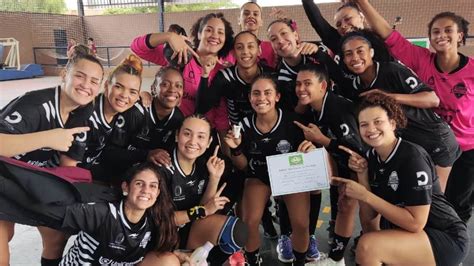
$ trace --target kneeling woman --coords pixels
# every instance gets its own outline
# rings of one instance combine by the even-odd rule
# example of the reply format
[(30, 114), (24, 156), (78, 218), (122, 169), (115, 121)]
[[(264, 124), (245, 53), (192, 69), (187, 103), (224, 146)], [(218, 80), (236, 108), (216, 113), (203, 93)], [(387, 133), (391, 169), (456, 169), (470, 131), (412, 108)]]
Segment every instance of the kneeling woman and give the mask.
[[(161, 168), (161, 173), (166, 179), (171, 196), (176, 207), (175, 216), (176, 223), (179, 227), (180, 248), (195, 249), (208, 241), (218, 246), (223, 253), (230, 255), (243, 247), (247, 239), (247, 230), (245, 224), (236, 217), (216, 214), (230, 200), (220, 195), (224, 187), (218, 188), (219, 181), (225, 169), (224, 161), (217, 157), (218, 145), (216, 147), (213, 155), (206, 161), (201, 157), (212, 142), (210, 123), (201, 115), (193, 115), (185, 118), (176, 135), (177, 144), (171, 156), (171, 165)], [(218, 262), (210, 262), (222, 265), (223, 261)], [(211, 254), (220, 251), (216, 248)]]
[(372, 226), (370, 232), (364, 233), (357, 245), (356, 262), (362, 265), (380, 265), (381, 263), (391, 265), (459, 265), (468, 252), (469, 240), (466, 226), (457, 215), (452, 207), (443, 196), (433, 162), (427, 152), (420, 146), (396, 137), (395, 130), (407, 123), (401, 109), (392, 98), (374, 92), (361, 103), (358, 117), (361, 137), (372, 148), (368, 153), (367, 163), (361, 156), (351, 152), (349, 167), (357, 173), (359, 182), (335, 177), (333, 181), (340, 185), (345, 196), (359, 200), (361, 209), (361, 220), (369, 221)]
[[(243, 138), (236, 138), (230, 131), (224, 139), (232, 150), (232, 161), (237, 168), (242, 170), (246, 169), (250, 178), (246, 179), (242, 204), (243, 219), (249, 228), (249, 239), (245, 248), (247, 260), (250, 265), (259, 265), (260, 261), (259, 254), (260, 238), (258, 228), (266, 204), (271, 194), (269, 183), (269, 178), (266, 163), (266, 156), (283, 153), (299, 151), (305, 152), (315, 148), (310, 141), (305, 141), (302, 131), (293, 123), (297, 118), (295, 114), (283, 111), (275, 106), (280, 99), (280, 94), (272, 77), (267, 75), (261, 75), (253, 82), (250, 93), (250, 103), (256, 113), (245, 118), (241, 123), (243, 131)], [(295, 265), (304, 265), (305, 257), (309, 242), (309, 224), (310, 192), (286, 195), (283, 197), (288, 209), (291, 225), (293, 229), (292, 239), (294, 244), (293, 251), (295, 258)]]

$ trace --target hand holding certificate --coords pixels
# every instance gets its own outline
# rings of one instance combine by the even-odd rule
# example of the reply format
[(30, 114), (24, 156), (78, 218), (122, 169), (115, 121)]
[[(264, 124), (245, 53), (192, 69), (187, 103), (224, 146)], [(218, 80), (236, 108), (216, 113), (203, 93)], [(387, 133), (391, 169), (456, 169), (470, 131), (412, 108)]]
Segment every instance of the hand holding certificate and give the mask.
[(298, 152), (269, 156), (266, 157), (272, 195), (276, 196), (304, 192), (329, 188), (329, 172), (327, 160), (327, 154), (324, 148), (319, 148), (307, 153), (302, 153)]

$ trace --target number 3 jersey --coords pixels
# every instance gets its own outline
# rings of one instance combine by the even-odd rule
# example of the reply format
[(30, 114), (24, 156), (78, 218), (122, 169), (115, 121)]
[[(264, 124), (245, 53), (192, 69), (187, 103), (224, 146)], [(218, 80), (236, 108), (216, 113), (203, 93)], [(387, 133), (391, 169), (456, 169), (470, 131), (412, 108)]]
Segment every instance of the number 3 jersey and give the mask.
[(299, 144), (305, 139), (302, 130), (295, 125), (293, 121), (300, 121), (295, 113), (282, 111), (281, 109), (277, 109), (278, 117), (277, 121), (271, 130), (267, 133), (263, 133), (256, 127), (256, 115), (254, 114), (243, 119), (241, 123), (243, 133), (242, 134), (242, 150), (248, 161), (248, 173), (250, 177), (257, 178), (269, 185), (269, 174), (268, 176), (266, 157), (268, 156), (293, 152), (297, 151)]
[[(29, 92), (17, 98), (12, 101), (0, 111), (0, 133), (11, 134), (23, 134), (32, 133), (59, 128), (70, 128), (87, 125), (87, 121), (93, 110), (93, 105), (89, 103), (86, 107), (77, 108), (70, 113), (66, 123), (63, 123), (60, 111), (60, 101), (61, 87), (57, 87)], [(36, 166), (49, 167), (58, 165), (58, 152), (52, 149), (46, 147), (15, 156), (14, 158)], [(66, 155), (77, 160), (82, 160), (85, 147), (85, 140), (84, 133), (75, 134), (75, 140)]]
[[(369, 167), (369, 183), (372, 192), (390, 203), (400, 207), (424, 205), (431, 204), (428, 220), (426, 226), (440, 230), (457, 230), (465, 226), (459, 218), (453, 208), (447, 201), (441, 191), (438, 179), (433, 162), (427, 152), (420, 146), (399, 138), (395, 147), (385, 161), (382, 161), (374, 149), (367, 151)], [(380, 222), (382, 229), (396, 228), (397, 226), (382, 217)]]

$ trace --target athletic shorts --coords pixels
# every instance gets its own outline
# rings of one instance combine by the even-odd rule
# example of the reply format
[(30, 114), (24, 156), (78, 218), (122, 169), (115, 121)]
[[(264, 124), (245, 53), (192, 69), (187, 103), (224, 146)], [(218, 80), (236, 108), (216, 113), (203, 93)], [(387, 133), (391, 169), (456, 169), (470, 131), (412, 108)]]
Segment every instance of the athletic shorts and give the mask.
[(465, 258), (469, 251), (469, 238), (466, 227), (456, 227), (456, 230), (452, 230), (442, 231), (437, 229), (426, 227), (424, 230), (428, 236), (436, 262), (436, 265), (449, 266), (456, 266), (460, 264)]
[(456, 160), (461, 154), (461, 150), (454, 134), (447, 124), (441, 123), (429, 129), (421, 130), (402, 130), (402, 136), (404, 139), (419, 145), (423, 147), (427, 151), (431, 158), (437, 166), (446, 167), (452, 166)]
[(187, 244), (191, 228), (193, 221), (186, 223), (183, 227), (179, 227), (178, 231), (179, 241), (179, 249), (185, 249), (187, 248)]

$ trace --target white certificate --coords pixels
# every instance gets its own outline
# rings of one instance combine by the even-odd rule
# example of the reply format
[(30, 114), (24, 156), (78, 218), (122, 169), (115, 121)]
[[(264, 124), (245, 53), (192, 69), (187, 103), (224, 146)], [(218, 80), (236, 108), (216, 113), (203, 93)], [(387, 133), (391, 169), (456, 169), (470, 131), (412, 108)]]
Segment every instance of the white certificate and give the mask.
[(329, 171), (327, 161), (327, 154), (324, 148), (319, 148), (307, 153), (301, 153), (297, 152), (278, 155), (268, 156), (266, 158), (272, 194), (274, 196), (324, 189), (329, 188)]

